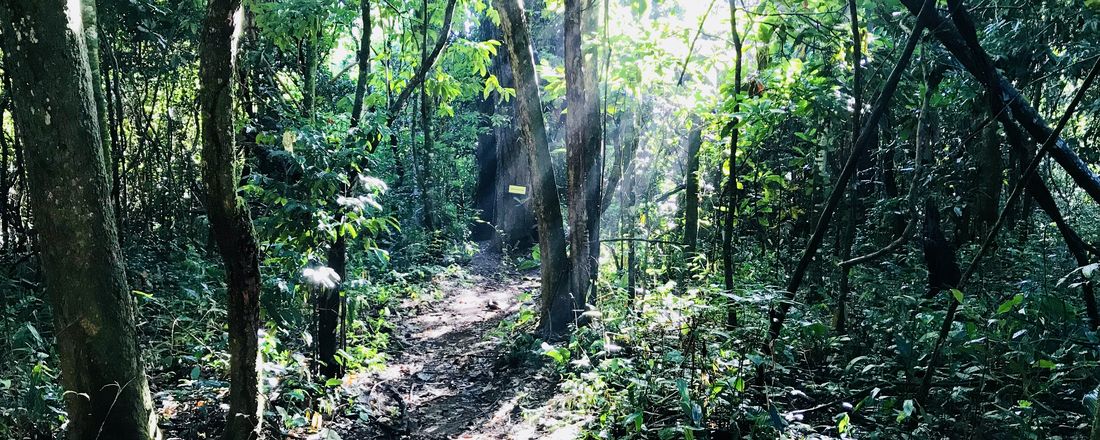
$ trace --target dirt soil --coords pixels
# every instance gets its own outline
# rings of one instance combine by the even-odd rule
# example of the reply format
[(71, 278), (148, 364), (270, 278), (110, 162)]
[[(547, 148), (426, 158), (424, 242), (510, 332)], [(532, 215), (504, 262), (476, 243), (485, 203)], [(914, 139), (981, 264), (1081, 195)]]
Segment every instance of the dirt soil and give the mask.
[(497, 255), (481, 253), (471, 261), (465, 272), (441, 274), (433, 281), (438, 297), (403, 301), (395, 339), (404, 349), (392, 356), (385, 370), (364, 380), (372, 382), (372, 406), (389, 408), (391, 417), (380, 417), (368, 424), (358, 423), (343, 433), (342, 438), (394, 438), (416, 440), (468, 439), (569, 439), (578, 435), (576, 426), (564, 424), (551, 415), (559, 404), (552, 399), (557, 388), (549, 373), (529, 362), (509, 360), (502, 332), (496, 332), (500, 323), (519, 312), (521, 292), (537, 289), (537, 276), (503, 272)]

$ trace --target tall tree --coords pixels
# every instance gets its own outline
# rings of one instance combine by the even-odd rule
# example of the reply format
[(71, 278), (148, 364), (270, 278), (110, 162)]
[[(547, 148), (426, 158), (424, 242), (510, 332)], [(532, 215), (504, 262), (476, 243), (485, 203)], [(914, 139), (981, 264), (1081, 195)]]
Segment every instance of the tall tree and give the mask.
[(261, 326), (259, 307), (261, 281), (258, 260), (259, 251), (248, 207), (237, 194), (237, 185), (240, 178), (240, 164), (236, 152), (234, 134), (233, 90), (236, 53), (235, 18), (240, 8), (240, 0), (209, 0), (200, 44), (199, 101), (202, 118), (201, 136), (202, 142), (203, 179), (206, 186), (207, 209), (214, 237), (228, 273), (227, 302), (229, 337), (230, 372), (229, 407), (225, 437), (229, 440), (261, 438), (262, 412), (262, 398), (259, 387), (257, 334)]
[[(861, 130), (862, 96), (863, 92), (861, 64), (862, 60), (861, 43), (861, 34), (858, 18), (858, 8), (855, 0), (848, 0), (850, 19), (852, 43), (851, 63), (853, 67), (853, 73), (852, 94), (854, 102), (852, 117), (852, 140), (853, 149)], [(858, 192), (859, 186), (859, 180), (855, 179), (856, 188), (847, 197), (847, 214), (840, 242), (840, 257), (843, 262), (850, 259), (853, 245), (856, 237), (856, 227), (861, 217), (860, 201)], [(841, 266), (839, 289), (835, 314), (835, 328), (837, 332), (842, 334), (846, 332), (846, 315), (847, 297), (850, 292), (850, 274), (851, 266)]]
[(579, 305), (568, 293), (569, 283), (570, 263), (566, 255), (566, 242), (558, 194), (549, 151), (547, 136), (534, 66), (534, 60), (525, 13), (518, 0), (494, 0), (494, 4), (500, 15), (505, 41), (510, 58), (516, 89), (516, 114), (521, 139), (524, 144), (532, 174), (531, 181), (539, 234), (541, 282), (540, 329), (544, 336), (554, 338), (562, 336), (574, 318), (574, 311)]
[[(739, 202), (737, 195), (739, 195), (737, 159), (736, 155), (740, 132), (739, 118), (735, 115), (731, 123), (729, 147), (729, 177), (726, 186), (726, 197), (728, 201), (723, 227), (722, 242), (724, 288), (728, 293), (732, 293), (734, 281), (733, 276), (733, 227)], [(734, 84), (734, 115), (740, 111), (740, 96), (742, 88), (742, 72), (743, 44), (737, 26), (737, 11), (736, 0), (729, 0), (731, 24), (731, 33), (733, 37), (735, 53)], [(727, 327), (734, 327), (738, 324), (735, 303), (731, 300), (727, 308)]]
[(595, 9), (588, 0), (566, 0), (564, 18), (564, 59), (567, 107), (566, 122), (567, 186), (570, 257), (571, 263), (570, 290), (576, 310), (583, 308), (587, 302), (589, 291), (593, 288), (598, 268), (601, 170), (600, 157), (601, 131), (595, 63), (587, 64), (583, 42), (585, 34), (593, 29)]
[(689, 133), (687, 141), (687, 153), (684, 185), (685, 189), (685, 204), (683, 241), (684, 245), (685, 255), (689, 259), (694, 257), (697, 246), (699, 211), (699, 178), (698, 174), (699, 162), (699, 153), (702, 142), (702, 120), (695, 116), (692, 120), (693, 126)]
[[(423, 211), (423, 227), (430, 232), (434, 232), (436, 228), (434, 207), (432, 191), (431, 167), (432, 151), (434, 147), (432, 136), (431, 100), (427, 94), (427, 82), (421, 82), (419, 89), (420, 93), (419, 100), (420, 105), (419, 114), (422, 131), (422, 148), (418, 156), (420, 162), (417, 175), (421, 193), (420, 197)], [(421, 65), (426, 66), (430, 65), (429, 55), (427, 49), (429, 26), (431, 17), (428, 0), (423, 0), (421, 20), (422, 26), (421, 53)], [(439, 37), (439, 41), (446, 41), (448, 29), (444, 29)]]
[(12, 79), (16, 123), (24, 140), (35, 230), (39, 233), (40, 256), (48, 295), (53, 309), (68, 419), (68, 436), (72, 439), (151, 439), (159, 436), (147, 381), (136, 339), (133, 298), (127, 283), (109, 191), (102, 139), (79, 2), (56, 0), (11, 0), (0, 3), (0, 24), (5, 42), (5, 67)]
[[(321, 363), (320, 374), (330, 378), (337, 377), (343, 373), (342, 366), (337, 360), (337, 348), (339, 344), (341, 324), (340, 319), (346, 307), (346, 299), (341, 294), (343, 283), (347, 278), (347, 236), (341, 228), (337, 237), (330, 246), (327, 253), (328, 266), (334, 271), (339, 279), (334, 289), (327, 289), (319, 300), (318, 347), (318, 357)], [(358, 129), (361, 120), (370, 72), (370, 48), (372, 31), (371, 4), (370, 0), (361, 0), (360, 9), (363, 26), (358, 54), (358, 72), (349, 123), (350, 127), (354, 130)], [(346, 197), (357, 180), (358, 173), (354, 167), (348, 167), (346, 171), (350, 184), (343, 187), (342, 191)], [(348, 144), (352, 141), (349, 135)]]

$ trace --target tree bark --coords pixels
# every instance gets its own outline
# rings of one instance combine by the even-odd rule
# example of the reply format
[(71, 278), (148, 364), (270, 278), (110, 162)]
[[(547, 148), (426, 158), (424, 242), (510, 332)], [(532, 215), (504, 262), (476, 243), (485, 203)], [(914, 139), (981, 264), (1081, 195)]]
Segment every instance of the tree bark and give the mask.
[(261, 327), (259, 308), (261, 281), (258, 260), (259, 251), (247, 205), (237, 194), (237, 184), (240, 179), (239, 163), (235, 148), (232, 93), (236, 50), (234, 41), (235, 15), (239, 12), (240, 0), (209, 0), (203, 27), (204, 31), (200, 46), (199, 101), (202, 114), (202, 145), (203, 178), (207, 192), (207, 209), (214, 237), (228, 273), (227, 291), (230, 367), (229, 407), (224, 438), (232, 440), (261, 438), (263, 405), (259, 387), (257, 334)]
[(685, 196), (684, 230), (683, 239), (687, 266), (691, 267), (697, 248), (699, 208), (699, 178), (698, 174), (699, 160), (698, 154), (702, 143), (702, 121), (698, 118), (693, 118), (693, 127), (689, 133), (687, 141), (687, 161), (684, 180)]
[[(730, 132), (729, 151), (729, 175), (726, 186), (727, 207), (723, 224), (722, 244), (724, 287), (728, 294), (733, 294), (733, 227), (739, 205), (738, 171), (736, 154), (740, 131), (739, 118), (734, 115)], [(734, 114), (740, 111), (740, 96), (742, 88), (743, 43), (737, 28), (737, 14), (736, 0), (729, 0), (731, 23), (731, 33), (734, 39), (735, 59), (734, 90)], [(727, 328), (735, 328), (738, 324), (735, 303), (731, 297), (727, 306)]]
[[(854, 103), (852, 118), (852, 150), (854, 153), (855, 143), (859, 136), (861, 127), (863, 85), (861, 64), (862, 60), (861, 39), (858, 18), (858, 8), (855, 0), (848, 0), (850, 17), (852, 44), (853, 44), (851, 60), (853, 67), (853, 77), (852, 92)], [(861, 215), (859, 195), (857, 178), (856, 187), (848, 197), (847, 216), (840, 245), (840, 260), (845, 261), (850, 259), (856, 235), (856, 227)], [(850, 266), (840, 266), (840, 272), (839, 289), (835, 314), (835, 329), (838, 334), (845, 334), (847, 330), (847, 298), (850, 292)]]
[(59, 0), (11, 0), (0, 3), (0, 24), (5, 42), (5, 69), (12, 78), (15, 118), (26, 149), (26, 163), (36, 230), (40, 237), (41, 265), (54, 317), (70, 439), (152, 439), (160, 435), (136, 336), (133, 296), (128, 287), (109, 190), (102, 135), (80, 11), (66, 10), (81, 5)]
[(516, 113), (520, 137), (525, 146), (532, 173), (532, 190), (539, 232), (540, 262), (541, 272), (540, 331), (546, 338), (559, 339), (568, 329), (568, 325), (575, 320), (573, 310), (584, 304), (575, 302), (568, 293), (570, 265), (566, 255), (566, 245), (559, 199), (552, 165), (534, 65), (534, 61), (525, 13), (518, 0), (494, 0), (493, 4), (499, 13), (516, 86)]
[(582, 310), (587, 303), (589, 293), (593, 288), (597, 274), (599, 249), (600, 188), (601, 184), (599, 158), (601, 133), (597, 85), (595, 79), (595, 65), (586, 66), (584, 48), (582, 42), (584, 34), (591, 29), (590, 8), (585, 7), (586, 0), (565, 0), (564, 34), (566, 101), (569, 110), (566, 115), (566, 151), (568, 211), (571, 268), (570, 290), (576, 310)]

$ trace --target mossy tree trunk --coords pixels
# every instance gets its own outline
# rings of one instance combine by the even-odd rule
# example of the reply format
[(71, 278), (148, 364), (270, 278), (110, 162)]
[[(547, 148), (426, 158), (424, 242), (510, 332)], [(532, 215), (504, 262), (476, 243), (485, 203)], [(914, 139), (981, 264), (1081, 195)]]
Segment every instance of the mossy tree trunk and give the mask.
[(200, 82), (199, 101), (202, 114), (202, 146), (203, 177), (207, 192), (207, 209), (214, 236), (228, 273), (227, 300), (230, 365), (229, 407), (225, 437), (231, 440), (261, 438), (262, 400), (259, 389), (257, 333), (260, 329), (259, 302), (261, 282), (258, 260), (258, 247), (247, 205), (237, 194), (237, 185), (240, 178), (239, 163), (235, 148), (232, 93), (236, 50), (233, 36), (235, 24), (234, 18), (240, 7), (240, 0), (209, 0), (200, 50)]
[(24, 143), (34, 225), (40, 239), (41, 262), (49, 298), (52, 305), (68, 418), (68, 436), (72, 439), (152, 439), (158, 435), (153, 407), (136, 337), (133, 298), (127, 284), (110, 195), (99, 118), (80, 11), (66, 10), (81, 5), (61, 0), (11, 0), (0, 3), (0, 20), (6, 51), (5, 67), (12, 77), (16, 121)]

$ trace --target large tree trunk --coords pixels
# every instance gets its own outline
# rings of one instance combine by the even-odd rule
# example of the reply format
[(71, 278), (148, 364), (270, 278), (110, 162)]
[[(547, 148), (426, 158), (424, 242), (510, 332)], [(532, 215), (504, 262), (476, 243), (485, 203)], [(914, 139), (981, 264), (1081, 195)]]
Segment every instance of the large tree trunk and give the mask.
[(216, 241), (228, 275), (227, 296), (230, 366), (229, 408), (225, 438), (231, 440), (260, 438), (262, 423), (262, 399), (259, 388), (257, 333), (260, 329), (259, 302), (261, 282), (258, 260), (258, 248), (247, 204), (236, 194), (240, 173), (234, 137), (232, 90), (236, 49), (234, 45), (234, 18), (240, 7), (240, 0), (209, 0), (200, 50), (200, 79), (199, 102), (202, 114), (202, 146), (203, 177), (207, 192), (207, 211)]
[[(525, 188), (531, 185), (531, 167), (527, 159), (524, 147), (513, 124), (508, 124), (494, 128), (494, 136), (496, 156), (496, 185), (494, 189), (495, 209), (494, 223), (501, 233), (502, 247), (519, 255), (527, 253), (536, 241), (536, 221), (530, 198), (530, 192)], [(515, 87), (512, 71), (506, 57), (500, 57), (498, 79), (502, 87)], [(512, 116), (514, 121), (516, 101), (498, 106), (499, 114)]]
[(578, 310), (584, 307), (597, 275), (599, 250), (600, 187), (601, 183), (599, 158), (601, 133), (595, 65), (586, 66), (584, 48), (582, 44), (583, 35), (592, 29), (592, 9), (585, 0), (566, 0), (564, 19), (566, 101), (569, 110), (566, 115), (567, 185), (571, 271), (570, 290)]
[(158, 437), (156, 419), (136, 337), (133, 297), (128, 288), (109, 191), (102, 138), (84, 35), (80, 34), (82, 11), (65, 10), (81, 5), (59, 0), (11, 0), (0, 3), (0, 24), (5, 42), (5, 68), (12, 77), (16, 121), (24, 141), (35, 227), (40, 237), (41, 262), (49, 298), (52, 305), (68, 416), (68, 436), (72, 439), (124, 439), (146, 440)]
[(562, 218), (540, 99), (527, 23), (523, 9), (518, 0), (494, 0), (494, 5), (500, 14), (506, 45), (510, 56), (516, 91), (516, 114), (521, 140), (525, 145), (532, 174), (531, 182), (539, 233), (541, 280), (540, 332), (547, 338), (560, 338), (568, 329), (568, 324), (575, 320), (573, 310), (584, 306), (569, 296), (568, 289), (570, 263), (566, 256), (565, 239)]
[[(496, 97), (489, 96), (481, 98), (477, 105), (480, 123), (475, 159), (478, 167), (478, 176), (473, 195), (473, 203), (478, 212), (479, 217), (471, 227), (471, 239), (475, 241), (491, 241), (491, 245), (499, 250), (501, 242), (496, 232), (497, 189), (499, 185), (497, 180), (498, 160), (498, 130), (493, 121), (493, 116), (502, 110), (504, 106), (498, 106)], [(499, 28), (486, 17), (479, 25), (479, 38), (483, 40), (499, 40), (501, 37)], [(494, 58), (490, 71), (499, 78), (502, 71), (510, 69), (506, 64), (507, 56), (499, 56)]]

